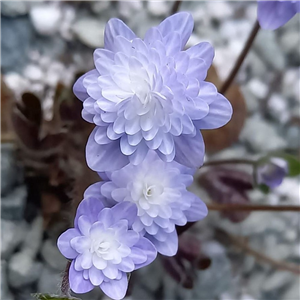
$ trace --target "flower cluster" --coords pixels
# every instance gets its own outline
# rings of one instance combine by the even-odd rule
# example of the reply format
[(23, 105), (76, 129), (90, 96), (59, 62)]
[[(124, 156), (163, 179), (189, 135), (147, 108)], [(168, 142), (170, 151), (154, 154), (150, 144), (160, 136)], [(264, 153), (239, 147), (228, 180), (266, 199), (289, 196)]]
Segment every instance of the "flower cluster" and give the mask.
[(186, 189), (192, 183), (195, 170), (202, 165), (204, 157), (204, 144), (200, 129), (213, 129), (225, 125), (231, 118), (232, 108), (228, 100), (218, 92), (214, 84), (204, 81), (214, 56), (213, 48), (207, 43), (201, 43), (187, 50), (183, 49), (193, 30), (193, 20), (190, 14), (182, 12), (169, 17), (158, 26), (148, 30), (143, 40), (137, 37), (120, 19), (110, 19), (105, 30), (105, 48), (94, 51), (95, 69), (82, 76), (74, 85), (74, 93), (83, 103), (82, 115), (85, 120), (96, 125), (89, 138), (86, 149), (87, 165), (105, 180), (90, 186), (86, 191), (83, 200), (78, 208), (74, 226), (61, 235), (58, 241), (58, 246), (63, 255), (72, 261), (69, 276), (70, 288), (77, 293), (85, 293), (97, 285), (109, 296), (114, 299), (120, 299), (125, 296), (128, 282), (126, 274), (150, 263), (155, 259), (157, 252), (169, 256), (175, 255), (178, 248), (178, 239), (176, 227), (200, 220), (207, 215), (206, 205), (197, 197)]
[(258, 1), (258, 8), (257, 15), (260, 26), (264, 29), (274, 30), (282, 26), (290, 20), (296, 13), (300, 13), (300, 1), (294, 1), (278, 0), (276, 1)]

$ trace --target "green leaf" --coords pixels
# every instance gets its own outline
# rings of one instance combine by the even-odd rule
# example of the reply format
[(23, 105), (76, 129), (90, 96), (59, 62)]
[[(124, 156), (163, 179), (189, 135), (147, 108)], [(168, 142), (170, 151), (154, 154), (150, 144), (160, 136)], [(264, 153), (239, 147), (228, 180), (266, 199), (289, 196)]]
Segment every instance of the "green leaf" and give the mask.
[(39, 300), (81, 300), (78, 298), (70, 297), (54, 295), (46, 294), (42, 294), (38, 293), (36, 294), (32, 294), (33, 298)]

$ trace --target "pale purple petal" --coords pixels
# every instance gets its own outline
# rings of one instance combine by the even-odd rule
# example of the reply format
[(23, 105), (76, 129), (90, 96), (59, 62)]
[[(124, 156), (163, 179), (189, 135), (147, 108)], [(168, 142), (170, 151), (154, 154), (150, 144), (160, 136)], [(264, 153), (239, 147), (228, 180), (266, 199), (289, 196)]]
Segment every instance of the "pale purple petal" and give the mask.
[(174, 230), (174, 231), (168, 234), (167, 233), (167, 237), (166, 241), (162, 242), (157, 240), (155, 237), (146, 235), (146, 236), (154, 245), (159, 253), (160, 253), (167, 256), (173, 256), (177, 253), (178, 247), (178, 238), (176, 230)]
[(184, 213), (186, 217), (188, 222), (195, 222), (200, 220), (206, 217), (208, 213), (208, 210), (206, 204), (200, 199), (195, 195), (189, 192), (187, 193), (190, 195), (185, 194), (185, 197), (191, 197), (191, 205), (189, 209), (184, 211)]
[(199, 129), (215, 129), (223, 126), (229, 122), (232, 116), (233, 111), (230, 102), (221, 94), (217, 94), (217, 96), (213, 102), (209, 105), (209, 112), (203, 119), (197, 120), (194, 121), (195, 126)]
[(274, 30), (282, 26), (286, 23), (299, 11), (299, 6), (298, 11), (293, 1), (258, 1), (258, 10), (257, 15), (260, 25), (263, 29), (267, 29)]
[(174, 139), (176, 150), (175, 160), (179, 163), (191, 168), (198, 167), (200, 167), (203, 163), (205, 149), (204, 148), (204, 143), (203, 138), (200, 132), (198, 130), (195, 137), (191, 137), (188, 135), (184, 135), (177, 137), (174, 138)]
[(86, 149), (86, 153), (87, 163), (90, 168), (98, 172), (109, 171), (119, 169), (126, 165), (129, 161), (127, 157), (121, 153), (119, 145), (119, 141), (115, 141), (105, 145), (100, 145), (96, 143), (95, 138), (95, 134), (96, 130), (94, 129), (89, 138)]
[[(76, 228), (78, 225), (78, 221), (79, 217), (84, 215), (88, 215), (89, 217), (90, 224), (96, 222), (97, 220), (98, 213), (102, 210), (104, 206), (101, 200), (100, 190), (97, 194), (95, 190), (99, 189), (102, 184), (103, 183), (98, 183), (95, 185), (93, 185), (88, 188), (85, 192), (84, 197), (85, 195), (86, 200), (81, 202), (78, 207), (77, 210), (74, 222)], [(92, 196), (94, 198), (89, 198)]]
[(135, 220), (137, 214), (137, 210), (136, 206), (129, 202), (122, 202), (115, 205), (115, 206), (111, 208), (111, 212), (115, 223), (116, 222), (119, 220), (124, 219), (128, 220), (128, 225), (130, 228)]
[(93, 267), (91, 268), (90, 268), (88, 272), (89, 272), (88, 275), (89, 273), (89, 278), (91, 282), (94, 286), (99, 286), (103, 281), (104, 277), (102, 271), (97, 269), (98, 268)]
[(185, 51), (189, 56), (191, 58), (200, 58), (204, 60), (206, 64), (206, 65), (208, 69), (211, 65), (214, 57), (214, 49), (210, 43), (206, 42), (202, 42), (192, 47), (191, 47)]
[(161, 33), (163, 37), (167, 36), (170, 32), (176, 32), (180, 34), (180, 40), (181, 48), (182, 50), (190, 37), (191, 34), (193, 30), (194, 24), (193, 19), (190, 13), (184, 12), (179, 12), (167, 18), (157, 27)]
[(78, 254), (71, 246), (70, 241), (74, 238), (80, 236), (81, 234), (77, 229), (73, 228), (71, 228), (66, 231), (59, 236), (57, 243), (58, 248), (63, 255), (67, 258), (70, 259), (74, 259)]
[(122, 299), (125, 297), (128, 285), (128, 282), (126, 273), (122, 273), (122, 276), (120, 280), (110, 280), (106, 282), (102, 282), (100, 286), (100, 287), (105, 294), (109, 297), (113, 299), (118, 300)]
[(96, 71), (98, 70), (92, 70), (88, 72), (80, 77), (75, 83), (73, 87), (73, 91), (77, 98), (81, 100), (82, 101), (86, 100), (88, 97), (88, 95), (86, 89), (83, 84), (83, 80), (88, 76), (92, 75), (97, 76), (99, 76), (99, 73)]
[(110, 19), (105, 28), (104, 39), (105, 48), (109, 50), (114, 51), (114, 38), (117, 36), (121, 36), (125, 38), (130, 41), (131, 40), (133, 40), (136, 36), (128, 26), (123, 22), (119, 19), (113, 18), (114, 19)]
[(70, 287), (72, 291), (79, 294), (86, 293), (92, 290), (94, 287), (90, 281), (83, 278), (83, 272), (81, 271), (76, 271), (74, 267), (74, 260), (71, 264), (69, 271), (69, 277)]
[[(135, 264), (135, 268), (138, 269), (147, 265), (153, 262), (157, 256), (157, 252), (155, 246), (147, 239), (143, 237), (134, 245), (133, 249), (137, 248), (135, 249), (138, 251), (133, 250), (130, 256)], [(138, 249), (142, 251), (145, 256), (147, 257), (146, 261), (142, 262), (143, 258), (139, 253)]]

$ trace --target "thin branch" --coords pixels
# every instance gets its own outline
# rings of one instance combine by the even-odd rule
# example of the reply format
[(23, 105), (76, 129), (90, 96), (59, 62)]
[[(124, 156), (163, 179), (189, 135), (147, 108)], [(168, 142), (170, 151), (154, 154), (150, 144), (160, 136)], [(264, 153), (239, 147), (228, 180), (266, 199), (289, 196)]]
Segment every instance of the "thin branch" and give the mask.
[(247, 254), (251, 255), (252, 256), (259, 261), (267, 263), (271, 265), (275, 268), (277, 269), (291, 272), (297, 275), (300, 275), (300, 265), (298, 265), (281, 261), (274, 260), (274, 259), (258, 251), (251, 248), (244, 240), (239, 237), (234, 236), (222, 230), (221, 232), (225, 234), (229, 239), (232, 243), (235, 246), (241, 249)]
[(300, 206), (292, 205), (280, 205), (276, 206), (268, 205), (256, 205), (248, 204), (250, 205), (238, 204), (207, 204), (208, 209), (212, 211), (258, 211), (281, 212), (285, 211), (296, 212), (300, 212)]
[(182, 1), (175, 1), (172, 7), (170, 15), (171, 14), (172, 15), (178, 12), (180, 5)]
[(221, 165), (226, 164), (245, 164), (254, 165), (256, 161), (255, 160), (245, 159), (230, 159), (226, 160), (218, 160), (206, 162), (202, 167), (211, 166)]
[(228, 89), (232, 83), (242, 64), (249, 51), (258, 32), (260, 28), (258, 21), (256, 21), (250, 34), (243, 49), (236, 62), (232, 70), (224, 83), (220, 89), (220, 93), (225, 94)]

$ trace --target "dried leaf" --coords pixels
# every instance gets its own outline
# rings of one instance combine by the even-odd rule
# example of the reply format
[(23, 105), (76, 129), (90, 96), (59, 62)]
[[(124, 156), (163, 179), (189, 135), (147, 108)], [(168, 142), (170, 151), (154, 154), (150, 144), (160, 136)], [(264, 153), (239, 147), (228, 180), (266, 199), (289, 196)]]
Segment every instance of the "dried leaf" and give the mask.
[[(218, 167), (212, 167), (211, 169), (201, 176), (198, 180), (199, 184), (206, 189), (208, 193), (211, 197), (213, 202), (214, 201), (221, 204), (244, 204), (249, 202), (247, 191), (253, 189), (253, 179), (251, 175), (245, 172), (241, 171)], [(222, 215), (227, 218), (233, 222), (240, 222), (247, 218), (250, 213), (246, 211), (242, 212), (234, 211), (236, 212), (222, 212)]]
[[(239, 136), (244, 124), (247, 114), (247, 110), (245, 100), (243, 95), (240, 90), (239, 85), (233, 84), (228, 90), (225, 95), (232, 105), (233, 109), (233, 114), (232, 118), (229, 123), (221, 128), (212, 130), (203, 130), (202, 132), (206, 147), (206, 152), (215, 152), (219, 151), (228, 147), (238, 140)], [(221, 82), (215, 69), (213, 65), (209, 70), (206, 80), (215, 84), (219, 89), (221, 85)]]
[(210, 266), (210, 259), (206, 256), (201, 253), (201, 241), (191, 232), (186, 232), (179, 236), (179, 242), (178, 251), (175, 256), (171, 257), (167, 257), (163, 256), (162, 259), (163, 265), (170, 276), (184, 287), (192, 290), (197, 274), (197, 270), (204, 270)]
[(22, 96), (22, 103), (19, 104), (18, 107), (26, 118), (30, 121), (35, 124), (39, 127), (41, 123), (42, 119), (42, 110), (40, 100), (34, 94), (30, 93), (24, 93)]
[(11, 90), (6, 86), (3, 80), (3, 78), (1, 75), (1, 142), (12, 142), (16, 139), (15, 138), (13, 127), (11, 120), (11, 114), (12, 104), (14, 100), (14, 97)]

